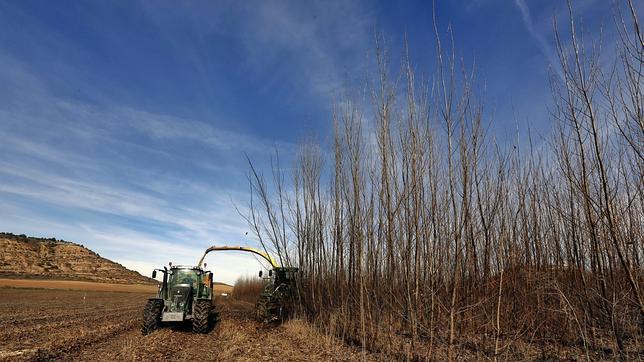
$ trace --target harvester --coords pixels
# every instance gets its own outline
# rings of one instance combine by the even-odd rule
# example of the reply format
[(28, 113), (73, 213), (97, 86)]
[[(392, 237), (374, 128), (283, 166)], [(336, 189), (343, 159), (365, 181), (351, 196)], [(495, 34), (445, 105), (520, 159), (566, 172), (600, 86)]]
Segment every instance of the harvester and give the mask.
[[(256, 319), (265, 322), (281, 322), (288, 318), (294, 310), (297, 293), (295, 287), (296, 275), (299, 268), (287, 267), (274, 267), (269, 273), (269, 281), (262, 291), (256, 303)], [(262, 272), (260, 271), (260, 277), (262, 277)]]
[[(293, 311), (295, 305), (296, 291), (296, 275), (299, 268), (291, 267), (281, 267), (277, 263), (271, 256), (264, 252), (252, 248), (237, 246), (212, 246), (206, 250), (197, 265), (200, 266), (208, 253), (214, 251), (243, 251), (256, 254), (268, 261), (272, 268), (269, 272), (268, 281), (257, 300), (256, 305), (256, 317), (259, 321), (268, 322), (280, 322), (288, 318)], [(261, 270), (259, 273), (260, 279), (263, 275)]]
[(163, 272), (163, 281), (159, 288), (157, 296), (149, 299), (144, 309), (142, 332), (145, 336), (159, 327), (164, 322), (191, 322), (193, 331), (199, 333), (207, 333), (217, 318), (216, 312), (213, 306), (213, 283), (212, 272), (204, 270), (199, 266), (195, 267), (189, 266), (174, 266), (170, 263), (170, 268), (155, 269), (151, 276), (156, 279), (157, 271)]

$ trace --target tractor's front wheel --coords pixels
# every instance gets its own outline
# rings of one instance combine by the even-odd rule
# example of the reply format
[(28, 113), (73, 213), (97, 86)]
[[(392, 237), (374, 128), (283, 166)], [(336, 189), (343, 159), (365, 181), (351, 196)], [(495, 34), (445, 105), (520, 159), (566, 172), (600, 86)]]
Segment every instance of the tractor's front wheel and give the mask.
[(142, 334), (146, 335), (151, 333), (159, 327), (160, 323), (163, 306), (163, 301), (159, 299), (149, 299), (144, 309), (143, 316)]
[(194, 311), (192, 321), (192, 328), (193, 332), (200, 333), (208, 333), (209, 328), (211, 323), (212, 306), (212, 302), (209, 300), (199, 300), (195, 302)]
[(261, 322), (265, 322), (268, 320), (269, 316), (269, 308), (268, 310), (269, 297), (262, 295), (261, 294), (256, 303), (255, 310), (255, 316), (257, 321)]

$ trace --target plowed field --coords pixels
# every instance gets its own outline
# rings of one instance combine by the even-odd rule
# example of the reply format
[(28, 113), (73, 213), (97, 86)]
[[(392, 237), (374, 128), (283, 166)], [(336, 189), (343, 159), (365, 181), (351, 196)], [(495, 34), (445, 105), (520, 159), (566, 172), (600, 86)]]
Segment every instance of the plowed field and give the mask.
[(303, 322), (296, 320), (277, 326), (261, 324), (252, 319), (252, 304), (222, 300), (217, 302), (217, 307), (220, 311), (220, 321), (209, 334), (193, 334), (188, 327), (176, 326), (161, 329), (148, 336), (142, 336), (140, 330), (142, 309), (150, 293), (0, 288), (0, 360), (190, 360), (194, 359), (251, 361), (258, 360), (278, 361), (289, 360), (340, 360), (361, 359), (365, 356), (360, 351), (346, 346), (319, 333)]

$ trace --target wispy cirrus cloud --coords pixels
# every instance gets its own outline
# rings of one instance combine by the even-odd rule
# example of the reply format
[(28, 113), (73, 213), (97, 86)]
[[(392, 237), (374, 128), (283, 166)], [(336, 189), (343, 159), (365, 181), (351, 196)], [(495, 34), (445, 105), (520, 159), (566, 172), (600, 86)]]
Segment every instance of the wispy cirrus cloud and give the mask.
[(547, 60), (549, 68), (555, 72), (560, 79), (563, 79), (563, 75), (558, 66), (559, 61), (553, 46), (547, 39), (546, 32), (542, 29), (537, 29), (534, 24), (529, 7), (525, 0), (515, 0), (515, 3), (521, 13), (521, 17), (526, 29), (530, 35), (537, 44), (541, 52)]
[[(0, 39), (11, 40), (0, 44), (0, 80), (11, 86), (0, 88), (0, 154), (0, 229), (58, 237), (81, 242), (106, 256), (141, 270), (171, 260), (187, 264), (212, 242), (248, 244), (247, 227), (237, 210), (245, 211), (247, 194), (245, 153), (260, 163), (273, 148), (279, 149), (286, 165), (295, 148), (290, 141), (294, 132), (265, 136), (255, 130), (255, 115), (219, 107), (243, 81), (251, 92), (240, 89), (246, 97), (278, 93), (284, 104), (293, 104), (306, 93), (306, 101), (317, 106), (330, 106), (330, 91), (341, 84), (348, 62), (339, 61), (338, 50), (350, 51), (351, 46), (360, 45), (365, 28), (352, 26), (367, 15), (357, 4), (329, 3), (310, 9), (297, 3), (249, 6), (237, 3), (228, 11), (213, 8), (209, 15), (188, 9), (178, 16), (186, 21), (180, 22), (142, 4), (131, 4), (130, 14), (135, 16), (141, 5), (144, 15), (128, 33), (109, 23), (109, 17), (95, 17), (90, 6), (80, 6), (74, 11), (88, 12), (89, 23), (80, 22), (71, 32), (51, 22), (41, 22), (42, 13), (10, 5), (0, 15)], [(227, 79), (230, 65), (220, 59), (226, 55), (214, 47), (213, 39), (224, 35), (233, 39), (240, 47), (242, 79)], [(220, 261), (214, 257), (227, 282), (233, 282), (235, 276), (258, 267), (257, 260), (237, 256)], [(152, 21), (157, 27), (145, 40), (146, 51), (140, 50), (142, 30)], [(189, 109), (190, 117), (176, 111), (197, 104), (200, 109)], [(74, 37), (83, 26), (88, 39)], [(346, 15), (342, 21), (334, 16), (340, 9)], [(177, 97), (166, 104), (162, 100), (176, 93)], [(148, 58), (157, 51), (161, 53), (157, 59)], [(349, 17), (355, 20), (352, 25), (343, 22)], [(166, 4), (180, 11), (182, 5)], [(261, 103), (250, 99), (251, 108)]]
[[(274, 143), (251, 135), (217, 129), (213, 124), (123, 107), (106, 108), (60, 100), (48, 95), (51, 99), (44, 102), (49, 111), (12, 106), (0, 110), (0, 119), (4, 120), (0, 135), (4, 141), (0, 146), (0, 201), (3, 216), (0, 220), (0, 230), (38, 233), (81, 242), (102, 254), (145, 273), (144, 267), (169, 261), (191, 263), (203, 249), (213, 243), (255, 243), (246, 237), (247, 225), (236, 209), (244, 211), (246, 206), (244, 153), (256, 155), (266, 152)], [(241, 263), (222, 260), (216, 268), (223, 281), (232, 283), (237, 275), (260, 266), (253, 258), (244, 258)], [(281, 141), (279, 148), (288, 150), (291, 146)], [(34, 226), (35, 219), (44, 227)], [(46, 128), (42, 134), (34, 131)]]

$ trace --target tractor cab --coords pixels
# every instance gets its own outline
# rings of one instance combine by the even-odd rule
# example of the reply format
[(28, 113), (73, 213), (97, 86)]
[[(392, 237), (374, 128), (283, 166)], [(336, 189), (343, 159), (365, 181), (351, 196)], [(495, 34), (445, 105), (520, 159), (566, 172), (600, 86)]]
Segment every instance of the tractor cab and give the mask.
[(209, 298), (212, 289), (210, 273), (198, 268), (187, 266), (173, 266), (168, 272), (165, 300), (166, 307), (162, 317), (162, 321), (172, 321), (179, 318), (183, 320), (191, 317), (192, 305), (193, 299), (200, 298)]
[(190, 289), (199, 298), (208, 298), (212, 291), (212, 272), (202, 270), (201, 268), (189, 266), (173, 266), (168, 271), (168, 275), (167, 288), (171, 295), (173, 290)]
[(296, 276), (299, 270), (298, 268), (288, 267), (278, 267), (273, 269), (274, 279), (274, 284), (277, 285), (286, 284), (292, 287), (295, 287)]

